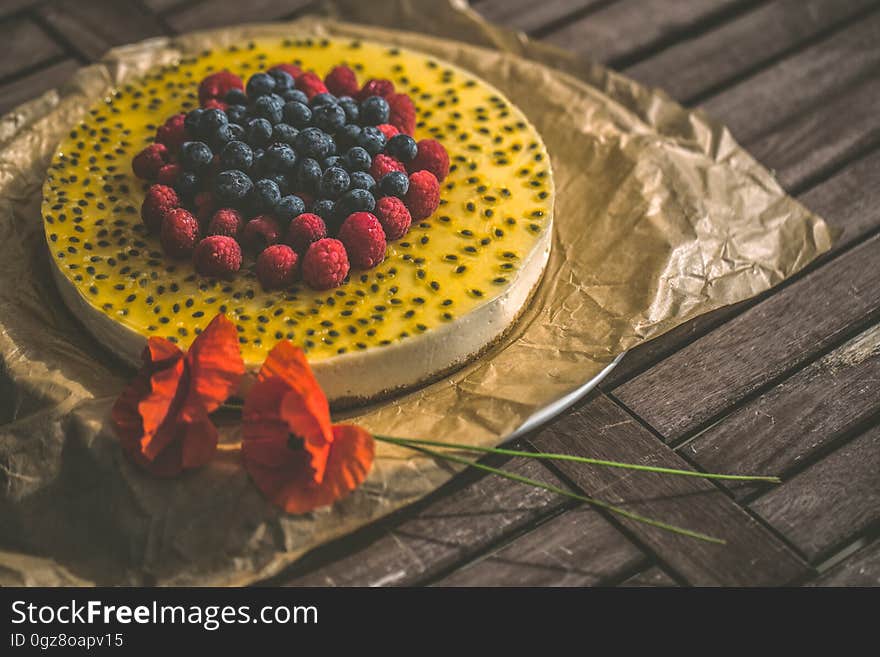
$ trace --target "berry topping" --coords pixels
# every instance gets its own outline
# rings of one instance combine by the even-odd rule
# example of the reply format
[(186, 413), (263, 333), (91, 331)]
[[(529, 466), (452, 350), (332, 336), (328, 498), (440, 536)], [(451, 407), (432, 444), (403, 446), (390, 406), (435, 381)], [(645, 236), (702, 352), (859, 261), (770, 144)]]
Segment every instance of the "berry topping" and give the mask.
[(379, 131), (385, 136), (386, 140), (386, 149), (387, 147), (387, 141), (393, 137), (399, 134), (399, 130), (394, 126), (388, 123), (384, 123), (376, 126)]
[(422, 170), (409, 175), (409, 189), (405, 197), (404, 201), (413, 219), (418, 220), (429, 217), (437, 208), (439, 204), (439, 184), (437, 178), (430, 171)]
[(132, 169), (136, 176), (143, 179), (150, 180), (155, 180), (161, 167), (168, 163), (169, 159), (169, 155), (168, 150), (165, 145), (157, 143), (149, 146), (138, 153), (132, 160)]
[(190, 255), (195, 247), (199, 240), (199, 226), (195, 217), (189, 212), (182, 208), (173, 208), (165, 213), (162, 219), (160, 234), (160, 242), (166, 254), (174, 258), (182, 258)]
[(272, 212), (281, 199), (281, 192), (279, 186), (275, 181), (268, 179), (259, 179), (254, 184), (254, 188), (251, 194), (251, 202), (253, 209), (259, 212)]
[(212, 163), (213, 157), (213, 153), (208, 145), (199, 141), (184, 142), (180, 150), (180, 163), (184, 170), (193, 172), (197, 174), (205, 173)]
[(310, 72), (306, 72), (299, 75), (296, 79), (296, 88), (306, 94), (307, 98), (311, 99), (314, 95), (321, 93), (327, 93), (328, 90), (324, 83), (315, 73)]
[(298, 256), (296, 252), (288, 246), (283, 244), (276, 244), (266, 248), (258, 256), (255, 269), (257, 277), (264, 289), (268, 290), (288, 288), (295, 281), (297, 273)]
[(274, 208), (273, 214), (281, 221), (290, 221), (305, 211), (305, 202), (299, 195), (288, 195), (281, 198)]
[(181, 165), (174, 163), (176, 164), (166, 164), (160, 168), (156, 177), (157, 182), (163, 185), (174, 185), (182, 170)]
[(185, 126), (186, 115), (182, 113), (173, 116), (166, 120), (164, 124), (157, 129), (156, 138), (156, 142), (164, 145), (172, 152), (176, 152), (180, 147), (188, 138), (187, 130)]
[(254, 101), (261, 96), (270, 94), (275, 90), (276, 82), (274, 77), (268, 73), (258, 72), (251, 76), (248, 80), (246, 88), (246, 93), (248, 98)]
[(398, 134), (389, 138), (384, 151), (389, 155), (404, 163), (409, 162), (415, 158), (418, 151), (418, 147), (414, 139), (408, 135), (404, 134)]
[(377, 154), (373, 160), (370, 169), (370, 173), (375, 180), (380, 181), (388, 172), (396, 171), (406, 173), (406, 167), (399, 161), (389, 155), (383, 154)]
[(369, 153), (364, 148), (356, 146), (349, 149), (345, 156), (346, 161), (348, 166), (351, 171), (368, 171), (370, 168), (372, 163), (372, 159)]
[(287, 63), (280, 63), (273, 66), (268, 70), (270, 74), (277, 70), (283, 71), (289, 75), (295, 80), (298, 76), (302, 74), (302, 71), (300, 67), (293, 64)]
[(224, 236), (232, 238), (237, 238), (244, 225), (244, 220), (241, 214), (236, 210), (229, 208), (223, 208), (215, 212), (208, 225), (207, 234), (211, 236)]
[(376, 79), (375, 78), (367, 81), (358, 93), (354, 96), (357, 101), (362, 101), (371, 96), (387, 97), (394, 92), (394, 85), (390, 80), (384, 79)]
[(340, 241), (330, 238), (324, 238), (313, 243), (307, 250), (302, 262), (302, 275), (305, 282), (312, 288), (318, 290), (324, 290), (338, 287), (343, 282), (349, 271), (349, 262), (345, 247)]
[(390, 111), (389, 103), (382, 96), (369, 96), (362, 101), (359, 108), (361, 123), (365, 125), (380, 125), (388, 122)]
[(406, 166), (411, 173), (422, 170), (430, 171), (441, 182), (446, 178), (449, 172), (450, 163), (448, 153), (441, 143), (432, 139), (424, 139), (418, 142), (418, 151), (416, 157)]
[(383, 176), (379, 183), (379, 187), (380, 195), (385, 196), (392, 196), (402, 198), (406, 195), (409, 187), (409, 181), (408, 177), (405, 173), (398, 171), (392, 171)]
[(209, 222), (217, 208), (216, 200), (211, 192), (201, 192), (196, 194), (194, 200), (195, 210), (195, 214), (201, 226), (205, 225)]
[(240, 269), (242, 258), (241, 250), (237, 241), (229, 236), (217, 234), (209, 236), (200, 241), (193, 252), (193, 262), (198, 273), (204, 276), (217, 277), (229, 277)]
[(303, 213), (293, 219), (290, 224), (286, 235), (285, 242), (300, 254), (304, 254), (312, 243), (327, 236), (327, 231), (325, 223), (320, 216), (310, 213)]
[(349, 174), (344, 168), (337, 166), (331, 166), (324, 171), (319, 187), (319, 192), (322, 197), (336, 199), (348, 190), (350, 186), (350, 178)]
[(338, 238), (345, 246), (351, 266), (360, 269), (368, 269), (374, 267), (384, 260), (386, 247), (386, 236), (378, 219), (372, 214), (368, 212), (358, 212), (349, 216), (342, 224), (339, 230)]
[(253, 151), (249, 145), (241, 141), (229, 141), (223, 148), (220, 153), (220, 166), (221, 170), (228, 170), (232, 169), (245, 170), (249, 170), (253, 163)]
[(260, 215), (248, 221), (243, 230), (241, 236), (243, 245), (255, 253), (260, 253), (267, 247), (277, 243), (281, 235), (281, 229), (277, 222), (272, 216), (266, 215)]
[(358, 93), (359, 87), (355, 72), (347, 66), (336, 66), (329, 72), (325, 78), (325, 85), (329, 92), (337, 96), (353, 96)]
[(199, 85), (198, 90), (199, 103), (204, 107), (209, 100), (222, 101), (230, 90), (235, 89), (243, 90), (244, 86), (240, 78), (229, 71), (226, 70), (210, 75), (203, 79)]
[(215, 194), (219, 201), (224, 204), (236, 205), (241, 203), (250, 193), (253, 188), (253, 182), (245, 173), (240, 170), (232, 169), (234, 170), (222, 171), (216, 176), (214, 188)]
[(390, 113), (388, 122), (396, 127), (401, 132), (410, 135), (414, 134), (416, 119), (415, 121), (416, 114), (414, 104), (408, 95), (404, 94), (392, 94), (386, 98), (390, 108)]
[(144, 224), (150, 232), (157, 232), (160, 228), (164, 214), (170, 210), (179, 206), (180, 201), (178, 196), (174, 189), (163, 184), (155, 184), (151, 185), (146, 195), (141, 208), (141, 216)]
[(410, 214), (403, 202), (398, 198), (390, 196), (380, 198), (376, 205), (375, 214), (383, 229), (387, 240), (397, 240), (404, 236), (408, 231), (411, 225), (412, 219)]

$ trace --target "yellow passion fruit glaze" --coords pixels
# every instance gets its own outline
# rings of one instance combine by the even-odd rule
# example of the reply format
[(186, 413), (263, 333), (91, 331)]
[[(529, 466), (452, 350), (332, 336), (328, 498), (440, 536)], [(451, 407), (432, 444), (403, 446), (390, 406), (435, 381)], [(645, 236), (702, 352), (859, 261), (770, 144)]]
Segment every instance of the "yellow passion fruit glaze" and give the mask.
[[(91, 308), (143, 337), (163, 336), (185, 348), (217, 313), (224, 313), (237, 325), (244, 361), (257, 366), (278, 340), (288, 339), (304, 349), (313, 363), (354, 352), (381, 349), (455, 321), (508, 291), (522, 264), (541, 243), (546, 245), (552, 217), (553, 185), (549, 159), (539, 135), (520, 112), (494, 88), (462, 70), (425, 55), (365, 41), (292, 39), (248, 43), (187, 58), (121, 87), (92, 107), (61, 144), (49, 168), (43, 191), (43, 215), (46, 238), (59, 276), (67, 280)], [(133, 176), (131, 158), (154, 140), (156, 128), (172, 115), (198, 106), (197, 85), (205, 76), (227, 68), (244, 79), (279, 62), (292, 62), (323, 77), (335, 65), (347, 64), (356, 71), (360, 84), (371, 78), (392, 79), (398, 92), (410, 94), (418, 112), (415, 139), (436, 138), (447, 148), (452, 166), (448, 178), (442, 183), (440, 207), (429, 219), (414, 222), (409, 234), (389, 244), (384, 262), (369, 271), (352, 270), (348, 280), (335, 290), (315, 291), (301, 283), (285, 291), (264, 291), (251, 270), (254, 262), (247, 260), (232, 281), (200, 278), (189, 260), (174, 261), (163, 254), (156, 236), (148, 234), (138, 215), (148, 184)]]

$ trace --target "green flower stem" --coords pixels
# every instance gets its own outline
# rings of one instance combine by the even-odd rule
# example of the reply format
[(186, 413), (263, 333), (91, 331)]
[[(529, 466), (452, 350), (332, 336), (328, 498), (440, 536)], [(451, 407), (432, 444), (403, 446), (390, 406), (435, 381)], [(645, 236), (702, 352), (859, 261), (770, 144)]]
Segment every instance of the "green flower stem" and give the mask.
[[(572, 492), (565, 489), (489, 466), (447, 453), (443, 453), (426, 448), (400, 441), (401, 445), (435, 458), (446, 460), (472, 467), (518, 482), (571, 498), (608, 511), (617, 515), (639, 522), (681, 535), (716, 544), (726, 544), (725, 540), (648, 518), (602, 501)], [(387, 437), (373, 436), (381, 440)]]
[(781, 483), (777, 476), (719, 474), (652, 466), (589, 458), (566, 454), (524, 451), (501, 448), (492, 448), (470, 445), (437, 441), (394, 437), (379, 435), (374, 435), (375, 439), (386, 442), (409, 447), (415, 445), (437, 447), (447, 449), (525, 457), (528, 458), (567, 461), (603, 466), (666, 474), (681, 476), (699, 477), (709, 479)]

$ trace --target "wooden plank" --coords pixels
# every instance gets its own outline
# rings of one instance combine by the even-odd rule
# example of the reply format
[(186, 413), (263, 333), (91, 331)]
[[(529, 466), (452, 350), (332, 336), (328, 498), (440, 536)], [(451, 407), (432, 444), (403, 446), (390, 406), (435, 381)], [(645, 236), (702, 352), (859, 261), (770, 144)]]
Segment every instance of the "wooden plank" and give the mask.
[(72, 75), (79, 68), (80, 64), (72, 59), (65, 59), (58, 63), (39, 70), (4, 85), (0, 85), (0, 116), (20, 104), (31, 99), (48, 90), (60, 85)]
[(204, 29), (247, 22), (271, 21), (286, 17), (305, 6), (310, 4), (311, 0), (290, 0), (286, 2), (275, 0), (248, 0), (248, 2), (230, 2), (226, 0), (205, 0), (196, 4), (186, 4), (172, 10), (165, 15), (165, 20), (171, 28), (180, 33), (193, 30)]
[(93, 61), (101, 57), (111, 47), (140, 41), (149, 37), (165, 34), (164, 30), (157, 19), (133, 0), (107, 2), (106, 0), (60, 0), (43, 6), (40, 10), (41, 17), (68, 42), (85, 59)]
[(491, 22), (529, 33), (533, 33), (541, 30), (576, 13), (580, 16), (584, 12), (601, 5), (607, 0), (545, 0), (538, 2), (531, 0), (481, 0), (472, 4), (474, 9)]
[(850, 0), (844, 3), (837, 0), (779, 0), (761, 6), (694, 38), (684, 40), (627, 69), (626, 74), (649, 85), (662, 87), (674, 97), (686, 102), (726, 85), (740, 77), (758, 70), (769, 62), (817, 35), (830, 32), (865, 10), (878, 5), (877, 0)]
[(194, 5), (201, 0), (141, 0), (144, 6), (145, 6), (150, 10), (157, 13), (161, 13), (184, 4)]
[(0, 23), (0, 43), (4, 44), (3, 55), (0, 59), (0, 79), (31, 68), (49, 60), (63, 55), (65, 51), (42, 29), (33, 21), (24, 17), (13, 19)]
[[(808, 366), (758, 398), (738, 409), (698, 436), (684, 447), (688, 457), (707, 471), (730, 471), (787, 474), (807, 457), (830, 446), (842, 435), (880, 413), (880, 396), (877, 383), (880, 379), (880, 325), (875, 325)], [(731, 486), (737, 496), (741, 497), (755, 490), (753, 486)]]
[(22, 11), (28, 8), (39, 4), (43, 0), (4, 0), (0, 5), (0, 18), (7, 16), (16, 12)]
[(846, 339), (860, 322), (869, 325), (880, 313), (880, 270), (876, 266), (880, 253), (880, 238), (874, 237), (766, 299), (707, 335), (687, 345), (647, 371), (618, 387), (613, 393), (639, 416), (670, 441), (678, 440), (777, 378), (811, 360), (824, 350)]
[[(874, 76), (880, 63), (880, 48), (875, 47), (880, 39), (880, 15), (875, 13), (845, 30), (831, 35), (805, 50), (784, 59), (714, 96), (703, 104), (704, 109), (727, 125), (741, 142), (750, 143), (760, 136), (783, 126), (789, 118), (805, 113), (832, 98), (839, 97), (861, 79)], [(820, 130), (814, 141), (827, 142), (824, 131)]]
[[(353, 549), (348, 537), (341, 549), (325, 548), (308, 558), (280, 583), (299, 586), (358, 586), (407, 585), (422, 581), (461, 561), (473, 556), (503, 537), (535, 522), (542, 516), (553, 513), (564, 503), (564, 499), (553, 493), (493, 476), (480, 478), (464, 487), (448, 493), (448, 487), (439, 491), (425, 504), (357, 550)], [(559, 486), (565, 486), (542, 465), (531, 459), (512, 459), (503, 469)], [(320, 563), (328, 559), (335, 559), (329, 563)]]
[(751, 508), (796, 546), (813, 562), (829, 554), (832, 550), (857, 537), (880, 521), (880, 425), (874, 427), (795, 477), (751, 504)]
[(627, 540), (622, 533), (591, 508), (578, 508), (551, 519), (500, 549), (436, 582), (439, 586), (593, 586), (637, 566), (645, 557), (641, 550)]
[(834, 587), (850, 586), (867, 587), (875, 587), (880, 586), (880, 540), (875, 540), (859, 550), (840, 563), (836, 565), (823, 574), (807, 584), (809, 586)]
[[(777, 538), (715, 486), (702, 479), (592, 467), (561, 461), (556, 465), (576, 485), (588, 494), (646, 516), (726, 539), (727, 545), (712, 544), (625, 519), (620, 520), (643, 546), (654, 554), (662, 565), (691, 585), (776, 585), (788, 583), (806, 572), (806, 565)], [(552, 423), (530, 440), (540, 451), (568, 453), (597, 458), (687, 469), (688, 464), (606, 396), (599, 396)]]
[(646, 570), (636, 574), (626, 580), (619, 585), (622, 587), (677, 587), (678, 585), (667, 573), (657, 566), (652, 566)]
[(682, 38), (697, 26), (752, 3), (741, 0), (689, 0), (685, 2), (670, 2), (666, 0), (622, 0), (597, 10), (582, 18), (566, 24), (545, 37), (550, 43), (600, 61), (619, 64), (655, 49), (666, 43)]

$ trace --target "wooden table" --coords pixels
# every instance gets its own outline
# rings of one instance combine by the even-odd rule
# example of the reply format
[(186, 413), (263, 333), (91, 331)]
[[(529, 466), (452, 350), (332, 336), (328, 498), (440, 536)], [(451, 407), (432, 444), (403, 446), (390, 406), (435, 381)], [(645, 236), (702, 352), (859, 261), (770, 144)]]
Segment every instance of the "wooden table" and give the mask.
[[(473, 7), (488, 18), (602, 62), (649, 85), (661, 86), (686, 105), (698, 105), (730, 127), (738, 140), (775, 173), (788, 191), (843, 232), (831, 252), (790, 280), (759, 297), (699, 318), (629, 353), (596, 393), (518, 445), (522, 448), (717, 471), (769, 471), (783, 474), (784, 484), (775, 487), (718, 485), (702, 481), (567, 465), (543, 465), (527, 459), (488, 460), (494, 465), (625, 505), (644, 514), (725, 537), (727, 546), (709, 545), (610, 516), (556, 495), (468, 471), (422, 502), (313, 553), (272, 583), (298, 585), (880, 585), (880, 172), (880, 0), (478, 0)], [(64, 81), (79, 65), (96, 59), (109, 47), (157, 35), (247, 21), (291, 18), (309, 9), (303, 1), (68, 0), (60, 2), (1, 0), (0, 5), (0, 113)]]

